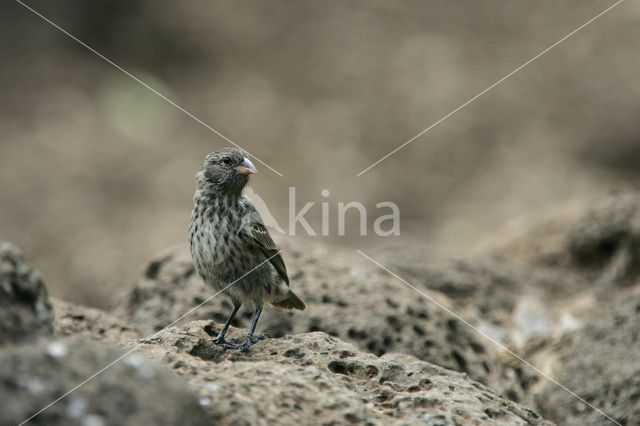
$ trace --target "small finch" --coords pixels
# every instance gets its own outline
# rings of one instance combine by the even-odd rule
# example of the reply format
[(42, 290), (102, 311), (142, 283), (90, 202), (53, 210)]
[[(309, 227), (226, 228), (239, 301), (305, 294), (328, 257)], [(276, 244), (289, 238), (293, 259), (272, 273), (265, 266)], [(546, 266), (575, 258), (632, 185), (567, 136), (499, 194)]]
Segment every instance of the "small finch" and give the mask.
[[(227, 349), (246, 350), (265, 335), (253, 336), (265, 301), (278, 308), (305, 310), (306, 304), (291, 291), (284, 261), (263, 223), (261, 216), (249, 199), (242, 192), (249, 179), (249, 175), (258, 171), (248, 158), (248, 154), (241, 149), (225, 148), (207, 155), (196, 178), (196, 187), (189, 231), (191, 252), (196, 270), (207, 285), (218, 291), (228, 287), (224, 292), (232, 301), (234, 308), (219, 334), (213, 341)], [(242, 344), (230, 344), (224, 339), (232, 319), (244, 302), (253, 304), (255, 312), (249, 333)]]

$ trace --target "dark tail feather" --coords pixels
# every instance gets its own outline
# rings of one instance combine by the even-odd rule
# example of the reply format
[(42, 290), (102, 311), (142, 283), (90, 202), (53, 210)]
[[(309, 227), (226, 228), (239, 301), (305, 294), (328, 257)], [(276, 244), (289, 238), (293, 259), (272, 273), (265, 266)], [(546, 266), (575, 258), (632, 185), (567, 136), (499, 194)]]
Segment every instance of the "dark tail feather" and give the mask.
[(306, 306), (304, 302), (296, 295), (291, 291), (288, 294), (287, 298), (277, 302), (273, 303), (272, 302), (272, 306), (285, 309), (292, 309), (305, 310)]

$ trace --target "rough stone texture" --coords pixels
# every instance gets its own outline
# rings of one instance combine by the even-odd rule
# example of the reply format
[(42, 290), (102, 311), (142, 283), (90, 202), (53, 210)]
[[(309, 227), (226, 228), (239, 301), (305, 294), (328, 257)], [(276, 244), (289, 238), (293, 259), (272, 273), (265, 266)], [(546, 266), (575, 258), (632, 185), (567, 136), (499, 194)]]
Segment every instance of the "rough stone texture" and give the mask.
[[(496, 346), (454, 317), (354, 251), (327, 247), (302, 241), (282, 240), (281, 244), (293, 286), (310, 307), (306, 312), (288, 312), (267, 308), (258, 329), (277, 337), (289, 334), (322, 331), (356, 345), (363, 350), (379, 355), (389, 352), (403, 352), (450, 369), (463, 372), (517, 401), (523, 401), (526, 390), (536, 379), (529, 368), (504, 369)], [(423, 250), (397, 249), (371, 252), (371, 256), (398, 273), (423, 292), (465, 319), (488, 335), (508, 346), (521, 347), (531, 341), (559, 336), (564, 332), (579, 326), (579, 320), (566, 310), (566, 300), (590, 285), (578, 275), (562, 273), (549, 268), (538, 268), (485, 258), (453, 259)], [(112, 312), (137, 324), (153, 325), (146, 332), (162, 328), (214, 294), (194, 272), (189, 253), (185, 248), (178, 247), (161, 254), (151, 262), (132, 290), (120, 299)], [(221, 295), (199, 308), (186, 319), (213, 319), (219, 323), (223, 323), (231, 309), (230, 303)], [(249, 309), (234, 325), (248, 327), (252, 317)]]
[[(560, 206), (540, 217), (522, 221), (499, 233), (485, 246), (486, 250), (506, 259), (529, 264), (538, 268), (550, 266), (565, 276), (581, 276), (589, 285), (572, 297), (559, 297), (565, 312), (571, 312), (580, 319), (577, 329), (555, 338), (541, 341), (536, 347), (529, 348), (525, 357), (570, 389), (623, 425), (639, 424), (640, 414), (640, 353), (639, 349), (640, 309), (640, 192), (636, 191), (616, 191), (605, 195)], [(523, 376), (530, 384), (522, 402), (539, 409), (545, 416), (562, 424), (589, 425), (607, 424), (610, 420), (544, 378)]]
[[(424, 424), (431, 425), (454, 424), (476, 425), (489, 424), (550, 424), (532, 411), (500, 397), (487, 387), (470, 379), (466, 375), (445, 369), (408, 355), (388, 353), (381, 357), (359, 351), (353, 346), (320, 332), (265, 340), (254, 346), (246, 353), (226, 351), (211, 343), (211, 339), (220, 329), (213, 321), (196, 321), (181, 327), (169, 327), (139, 347), (142, 353), (169, 365), (199, 392), (201, 399), (224, 424), (305, 424), (311, 421), (317, 424)], [(241, 339), (247, 330), (230, 329), (230, 337)]]
[[(289, 312), (267, 307), (260, 321), (259, 329), (275, 337), (291, 334), (322, 331), (354, 344), (363, 350), (379, 355), (389, 352), (401, 351), (444, 367), (469, 373), (472, 378), (497, 388), (501, 387), (503, 373), (493, 354), (493, 347), (468, 327), (352, 250), (332, 248), (298, 241), (294, 242), (281, 241), (293, 288), (309, 306), (305, 312)], [(132, 290), (121, 298), (112, 311), (115, 315), (133, 323), (148, 327), (145, 333), (162, 328), (214, 294), (194, 272), (188, 251), (181, 247), (162, 254), (147, 267), (145, 273)], [(223, 323), (231, 310), (231, 303), (222, 294), (199, 308), (182, 322), (193, 319), (213, 319), (219, 323)], [(446, 296), (422, 288), (424, 292), (446, 306), (452, 307), (452, 303)], [(235, 324), (248, 327), (251, 319), (251, 311), (247, 309)], [(477, 322), (471, 311), (467, 320)]]
[[(217, 420), (199, 403), (197, 396), (188, 387), (166, 368), (148, 360), (138, 353), (132, 353), (76, 390), (67, 397), (54, 404), (30, 421), (29, 425), (174, 425), (178, 424), (209, 425)], [(15, 346), (0, 352), (0, 425), (17, 425), (119, 357), (122, 351), (115, 350), (103, 345), (88, 342), (83, 339), (66, 339)]]
[(575, 222), (570, 224), (567, 239), (567, 247), (571, 262), (578, 268), (584, 268), (596, 278), (599, 283), (608, 284), (620, 283), (627, 284), (635, 282), (640, 275), (640, 192), (621, 192), (598, 198), (584, 210)]
[(617, 191), (588, 200), (569, 203), (558, 207), (543, 216), (513, 224), (486, 243), (486, 249), (502, 257), (536, 265), (548, 265), (572, 269), (588, 277), (598, 284), (631, 284), (637, 281), (640, 274), (640, 191)]
[(414, 285), (441, 293), (450, 298), (454, 312), (464, 317), (477, 318), (487, 333), (501, 341), (514, 346), (523, 346), (529, 339), (558, 336), (572, 326), (570, 318), (563, 317), (567, 299), (589, 287), (589, 282), (578, 276), (564, 273), (554, 269), (517, 264), (498, 259), (478, 256), (465, 258), (444, 257), (440, 254), (425, 250), (398, 247), (374, 252), (374, 256), (379, 262), (392, 269)]
[(52, 298), (52, 302), (55, 310), (56, 316), (54, 322), (54, 332), (57, 337), (75, 336), (90, 340), (117, 343), (122, 343), (128, 341), (134, 341), (144, 336), (135, 328), (135, 324), (132, 324), (101, 310), (72, 303)]
[(52, 331), (53, 311), (46, 287), (39, 273), (32, 268), (26, 261), (22, 253), (12, 244), (0, 241), (0, 346), (12, 343), (31, 340), (40, 336), (50, 335)]
[[(57, 335), (77, 335), (86, 340), (112, 341), (128, 348), (137, 347), (141, 353), (168, 365), (189, 382), (210, 414), (225, 424), (308, 423), (310, 412), (317, 424), (342, 424), (346, 422), (370, 424), (411, 424), (418, 422), (433, 424), (481, 424), (493, 422), (510, 424), (545, 423), (527, 409), (510, 402), (505, 405), (493, 391), (461, 374), (428, 364), (408, 355), (386, 354), (380, 357), (359, 352), (353, 346), (319, 332), (264, 340), (254, 345), (248, 353), (225, 351), (211, 343), (211, 338), (219, 331), (220, 325), (210, 321), (197, 321), (178, 327), (171, 327), (139, 342), (131, 337), (135, 330), (120, 327), (121, 320), (107, 313), (78, 305), (54, 301), (57, 310), (65, 319), (55, 321)], [(233, 328), (228, 333), (233, 338), (243, 338), (246, 331)]]
[[(552, 366), (551, 374), (561, 383), (589, 402), (602, 410), (622, 425), (640, 425), (640, 288), (636, 288), (628, 293), (618, 297), (617, 302), (601, 308), (590, 323), (580, 330), (566, 335), (553, 345), (541, 351), (537, 358), (546, 358), (545, 363)], [(586, 425), (601, 425), (607, 422), (606, 418), (558, 387), (548, 382), (541, 382), (544, 386), (536, 390), (534, 398), (540, 409), (546, 417), (555, 419), (561, 424)]]
[[(166, 326), (209, 298), (214, 293), (206, 288), (196, 273), (188, 250), (185, 244), (169, 249), (159, 254), (146, 265), (142, 275), (130, 290), (118, 297), (111, 311), (116, 316), (122, 318), (130, 323), (134, 323), (147, 332), (156, 331)], [(223, 312), (214, 317), (212, 306), (221, 300), (215, 299), (200, 307), (181, 323), (187, 322), (195, 318), (213, 318), (222, 323), (226, 318)]]

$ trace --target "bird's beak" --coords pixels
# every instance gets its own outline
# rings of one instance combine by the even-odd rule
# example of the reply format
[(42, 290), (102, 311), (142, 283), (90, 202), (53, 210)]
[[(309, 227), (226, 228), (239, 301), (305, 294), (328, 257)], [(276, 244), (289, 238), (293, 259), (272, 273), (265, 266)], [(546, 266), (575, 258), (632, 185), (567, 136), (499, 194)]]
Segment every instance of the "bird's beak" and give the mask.
[(242, 163), (237, 168), (237, 173), (240, 174), (252, 174), (257, 173), (257, 169), (249, 159), (245, 157)]

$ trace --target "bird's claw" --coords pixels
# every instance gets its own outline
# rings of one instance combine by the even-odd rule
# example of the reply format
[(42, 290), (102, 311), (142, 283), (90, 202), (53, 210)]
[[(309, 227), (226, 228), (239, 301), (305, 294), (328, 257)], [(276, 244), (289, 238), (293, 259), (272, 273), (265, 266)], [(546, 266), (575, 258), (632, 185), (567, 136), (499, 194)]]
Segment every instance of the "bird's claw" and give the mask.
[(212, 342), (215, 345), (225, 348), (231, 344), (224, 339), (217, 340), (219, 339), (213, 339)]
[(224, 343), (220, 345), (225, 349), (238, 350), (240, 350), (240, 352), (246, 352), (250, 347), (252, 343), (249, 339), (248, 339), (243, 342), (244, 343), (236, 344)]
[(212, 339), (212, 342), (217, 345), (224, 345), (228, 344), (224, 337), (225, 336), (217, 336), (216, 338)]
[(241, 344), (239, 348), (240, 352), (244, 352), (248, 351), (252, 343), (253, 338), (252, 340), (247, 339)]
[(217, 338), (213, 339), (213, 343), (221, 346), (225, 349), (239, 350), (242, 352), (246, 352), (250, 348), (252, 344), (256, 343), (270, 336), (266, 334), (258, 334), (260, 335), (249, 336), (241, 343), (230, 343), (225, 340)]
[(219, 336), (213, 339), (212, 338), (212, 342), (217, 345), (223, 346), (228, 345), (237, 345), (243, 342), (239, 339), (233, 338), (231, 338), (227, 341), (224, 336), (223, 338)]
[(272, 337), (267, 334), (263, 333), (262, 334), (256, 335), (251, 337), (251, 342), (253, 343), (257, 343), (258, 341), (263, 340), (268, 337)]

